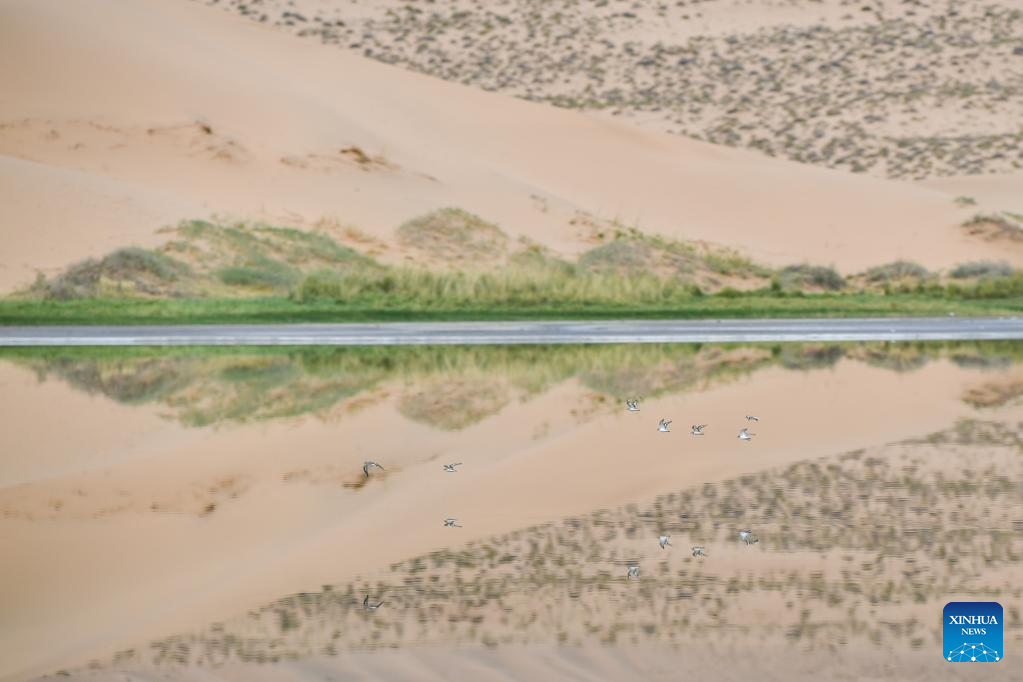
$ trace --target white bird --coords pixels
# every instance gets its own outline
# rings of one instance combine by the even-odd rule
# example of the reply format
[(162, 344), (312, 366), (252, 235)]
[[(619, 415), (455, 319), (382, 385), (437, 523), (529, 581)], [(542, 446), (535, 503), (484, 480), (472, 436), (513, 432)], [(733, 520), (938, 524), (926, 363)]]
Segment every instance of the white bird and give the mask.
[(635, 578), (639, 578), (639, 565), (628, 566), (627, 579)]
[(658, 426), (658, 432), (670, 432), (669, 426), (672, 420), (660, 419)]
[(708, 556), (705, 552), (704, 547), (700, 546), (692, 546), (692, 557), (700, 557), (705, 558)]
[(376, 610), (383, 605), (383, 601), (378, 602), (375, 604), (369, 603), (369, 597), (367, 594), (363, 602), (364, 609), (371, 612)]
[(369, 471), (372, 467), (376, 467), (382, 470), (385, 470), (380, 464), (374, 461), (370, 460), (365, 462), (363, 467), (364, 475), (369, 478)]
[(459, 528), (463, 526), (457, 524), (457, 519), (453, 518), (445, 518), (444, 521), (444, 527), (457, 527)]
[(455, 468), (462, 465), (462, 463), (458, 462), (456, 463), (446, 464), (442, 465), (445, 472), (449, 472), (453, 473), (457, 471)]
[(746, 420), (752, 422), (758, 422), (759, 418), (755, 416), (751, 415), (746, 415)]
[(639, 410), (638, 403), (638, 399), (627, 400), (625, 401), (627, 406), (627, 411), (635, 412)]
[(691, 425), (691, 432), (693, 436), (700, 436), (704, 435), (703, 429), (707, 426), (705, 425)]
[(753, 434), (750, 433), (747, 428), (743, 428), (740, 432), (737, 437), (742, 440), (747, 441), (752, 440)]
[(670, 536), (664, 535), (659, 537), (659, 544), (662, 549), (672, 546), (670, 543)]
[(757, 543), (759, 540), (755, 537), (750, 529), (745, 529), (747, 530), (740, 531), (739, 535), (741, 540), (745, 542), (747, 546)]

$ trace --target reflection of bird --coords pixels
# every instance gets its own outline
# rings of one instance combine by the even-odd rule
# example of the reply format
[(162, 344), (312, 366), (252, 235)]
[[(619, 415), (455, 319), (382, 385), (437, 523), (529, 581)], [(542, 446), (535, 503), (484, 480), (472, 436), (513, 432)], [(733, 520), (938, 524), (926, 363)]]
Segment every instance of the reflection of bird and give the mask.
[(692, 546), (692, 557), (702, 557), (704, 558), (708, 556), (705, 552), (704, 547), (700, 546)]
[(661, 419), (658, 424), (658, 432), (669, 432), (669, 426), (672, 420)]
[(742, 440), (747, 441), (752, 440), (753, 434), (749, 432), (747, 428), (743, 428), (740, 432), (737, 437)]
[(446, 472), (450, 472), (452, 473), (457, 472), (456, 467), (463, 465), (459, 461), (458, 463), (444, 464), (442, 469)]
[(752, 533), (751, 529), (747, 529), (739, 532), (741, 540), (745, 542), (747, 546), (757, 543), (759, 540)]
[(639, 578), (639, 566), (637, 565), (628, 566), (627, 579), (635, 578)]
[(370, 460), (365, 462), (363, 467), (364, 475), (369, 478), (369, 470), (374, 467), (384, 470), (384, 468), (378, 463), (374, 461)]
[(457, 523), (457, 519), (453, 518), (445, 518), (444, 521), (444, 527), (463, 527)]
[(746, 420), (749, 421), (754, 422), (758, 422), (759, 418), (755, 416), (751, 415), (746, 415)]
[(672, 546), (670, 543), (670, 536), (664, 535), (659, 537), (659, 544), (662, 549)]
[(364, 609), (371, 612), (376, 610), (383, 605), (383, 601), (378, 602), (375, 604), (369, 603), (369, 597), (367, 594), (363, 602)]
[(628, 400), (627, 398), (626, 403), (627, 407), (627, 411), (633, 411), (631, 412), (639, 411), (638, 404), (638, 400), (636, 399)]
[(693, 436), (700, 436), (704, 435), (703, 430), (707, 425), (691, 425), (691, 432)]

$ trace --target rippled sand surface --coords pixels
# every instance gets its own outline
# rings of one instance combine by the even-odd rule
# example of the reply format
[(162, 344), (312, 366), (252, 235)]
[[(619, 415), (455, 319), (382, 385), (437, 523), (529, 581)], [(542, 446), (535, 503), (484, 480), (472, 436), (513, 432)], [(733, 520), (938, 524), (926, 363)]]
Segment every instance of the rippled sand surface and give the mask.
[[(0, 570), (0, 677), (11, 680), (56, 675), (88, 679), (676, 679), (683, 673), (714, 679), (959, 679), (966, 672), (941, 660), (941, 609), (948, 600), (996, 600), (1005, 606), (1007, 657), (1020, 642), (1021, 477), (1023, 345), (933, 344), (347, 349), (232, 351), (175, 350), (6, 352), (0, 359), (0, 539), (6, 552)], [(1016, 679), (1009, 665), (968, 672), (976, 679)], [(361, 463), (369, 458), (386, 467), (365, 478)], [(746, 527), (760, 540), (748, 547), (737, 536)], [(640, 397), (640, 413), (625, 412), (627, 397)], [(689, 435), (691, 423), (708, 424), (703, 437)], [(660, 418), (673, 419), (671, 433), (657, 433)], [(363, 609), (364, 597), (384, 602), (375, 612)], [(755, 435), (750, 443), (735, 437), (748, 424)], [(463, 462), (457, 474), (442, 471), (447, 462)], [(444, 528), (445, 517), (456, 517), (461, 528)]]

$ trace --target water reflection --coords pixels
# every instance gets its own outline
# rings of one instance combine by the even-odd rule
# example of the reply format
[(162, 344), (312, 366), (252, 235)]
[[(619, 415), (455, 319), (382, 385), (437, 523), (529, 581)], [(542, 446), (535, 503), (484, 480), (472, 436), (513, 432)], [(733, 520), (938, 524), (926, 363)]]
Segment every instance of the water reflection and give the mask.
[[(269, 663), (311, 656), (341, 656), (349, 651), (417, 645), (583, 644), (712, 642), (737, 651), (751, 643), (800, 644), (822, 651), (860, 642), (913, 649), (940, 642), (940, 608), (953, 597), (1005, 603), (1007, 639), (1020, 636), (1019, 588), (1023, 553), (1023, 439), (1019, 424), (967, 420), (923, 439), (803, 462), (660, 496), (645, 504), (602, 510), (418, 556), (357, 580), (291, 596), (194, 633), (171, 636), (117, 656), (115, 668), (131, 670), (141, 666), (221, 666), (228, 663)], [(736, 541), (738, 528), (754, 526), (761, 542), (749, 548)], [(366, 595), (386, 601), (385, 606), (369, 614), (361, 605)], [(687, 545), (702, 544), (710, 556), (695, 558)], [(671, 534), (674, 549), (661, 550), (658, 535)], [(642, 566), (638, 580), (626, 577), (630, 565)]]
[(407, 387), (402, 392), (400, 411), (409, 418), (444, 430), (462, 430), (499, 411), (513, 399), (540, 393), (574, 376), (587, 388), (619, 401), (634, 395), (652, 397), (718, 383), (775, 365), (796, 371), (831, 368), (843, 358), (898, 372), (913, 371), (936, 359), (947, 358), (963, 368), (1001, 371), (1022, 358), (1023, 346), (1009, 342), (937, 343), (698, 345), (636, 345), (469, 347), (324, 348), (236, 350), (228, 349), (0, 349), (0, 356), (34, 371), (40, 382), (58, 378), (78, 390), (107, 397), (125, 405), (160, 405), (174, 419), (187, 426), (256, 422), (304, 415), (325, 416), (337, 405), (389, 382), (399, 381)]
[[(4, 405), (21, 410), (4, 433), (8, 483), (0, 487), (0, 533), (13, 559), (0, 566), (0, 649), (0, 676), (51, 664), (92, 679), (203, 679), (210, 667), (310, 660), (336, 678), (361, 674), (344, 668), (357, 658), (426, 650), (496, 651), (504, 645), (574, 645), (618, 652), (627, 644), (695, 649), (712, 642), (724, 657), (811, 647), (816, 651), (925, 651), (941, 638), (935, 614), (956, 598), (1003, 600), (1010, 639), (1023, 635), (1014, 604), (1021, 595), (1023, 344), (1006, 343), (828, 344), (340, 349), (174, 349), (11, 351), (0, 353)], [(761, 416), (752, 444), (734, 438), (750, 412)], [(654, 423), (665, 416), (676, 420), (671, 435), (657, 434)], [(387, 467), (366, 479), (361, 468), (368, 458)], [(690, 437), (688, 424), (707, 422), (707, 436)], [(748, 548), (737, 538), (750, 527), (760, 541)], [(639, 414), (626, 412), (624, 398), (642, 397)], [(456, 474), (442, 472), (443, 462), (465, 462)], [(385, 605), (370, 613), (362, 605), (366, 596)], [(457, 517), (462, 528), (442, 528), (446, 516)], [(94, 657), (94, 670), (74, 667)], [(705, 668), (715, 680), (716, 658)]]

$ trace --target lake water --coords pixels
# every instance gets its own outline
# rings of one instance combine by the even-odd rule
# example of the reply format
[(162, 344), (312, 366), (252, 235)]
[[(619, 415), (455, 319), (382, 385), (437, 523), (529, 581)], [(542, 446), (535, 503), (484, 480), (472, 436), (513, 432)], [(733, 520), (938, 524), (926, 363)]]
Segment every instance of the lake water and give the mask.
[[(0, 547), (0, 678), (16, 680), (56, 674), (84, 679), (675, 679), (690, 674), (712, 679), (1021, 679), (1009, 662), (1023, 647), (1019, 610), (1023, 551), (1023, 343), (398, 348), (42, 350), (0, 352)], [(996, 600), (1004, 606), (1007, 662), (971, 670), (942, 660), (941, 611), (946, 602)], [(759, 541), (747, 547), (737, 534), (748, 527)], [(626, 398), (639, 398), (639, 413), (625, 411)], [(690, 424), (707, 424), (704, 436), (690, 435)], [(669, 434), (656, 430), (661, 418), (672, 420)], [(365, 459), (384, 466), (364, 476)]]

